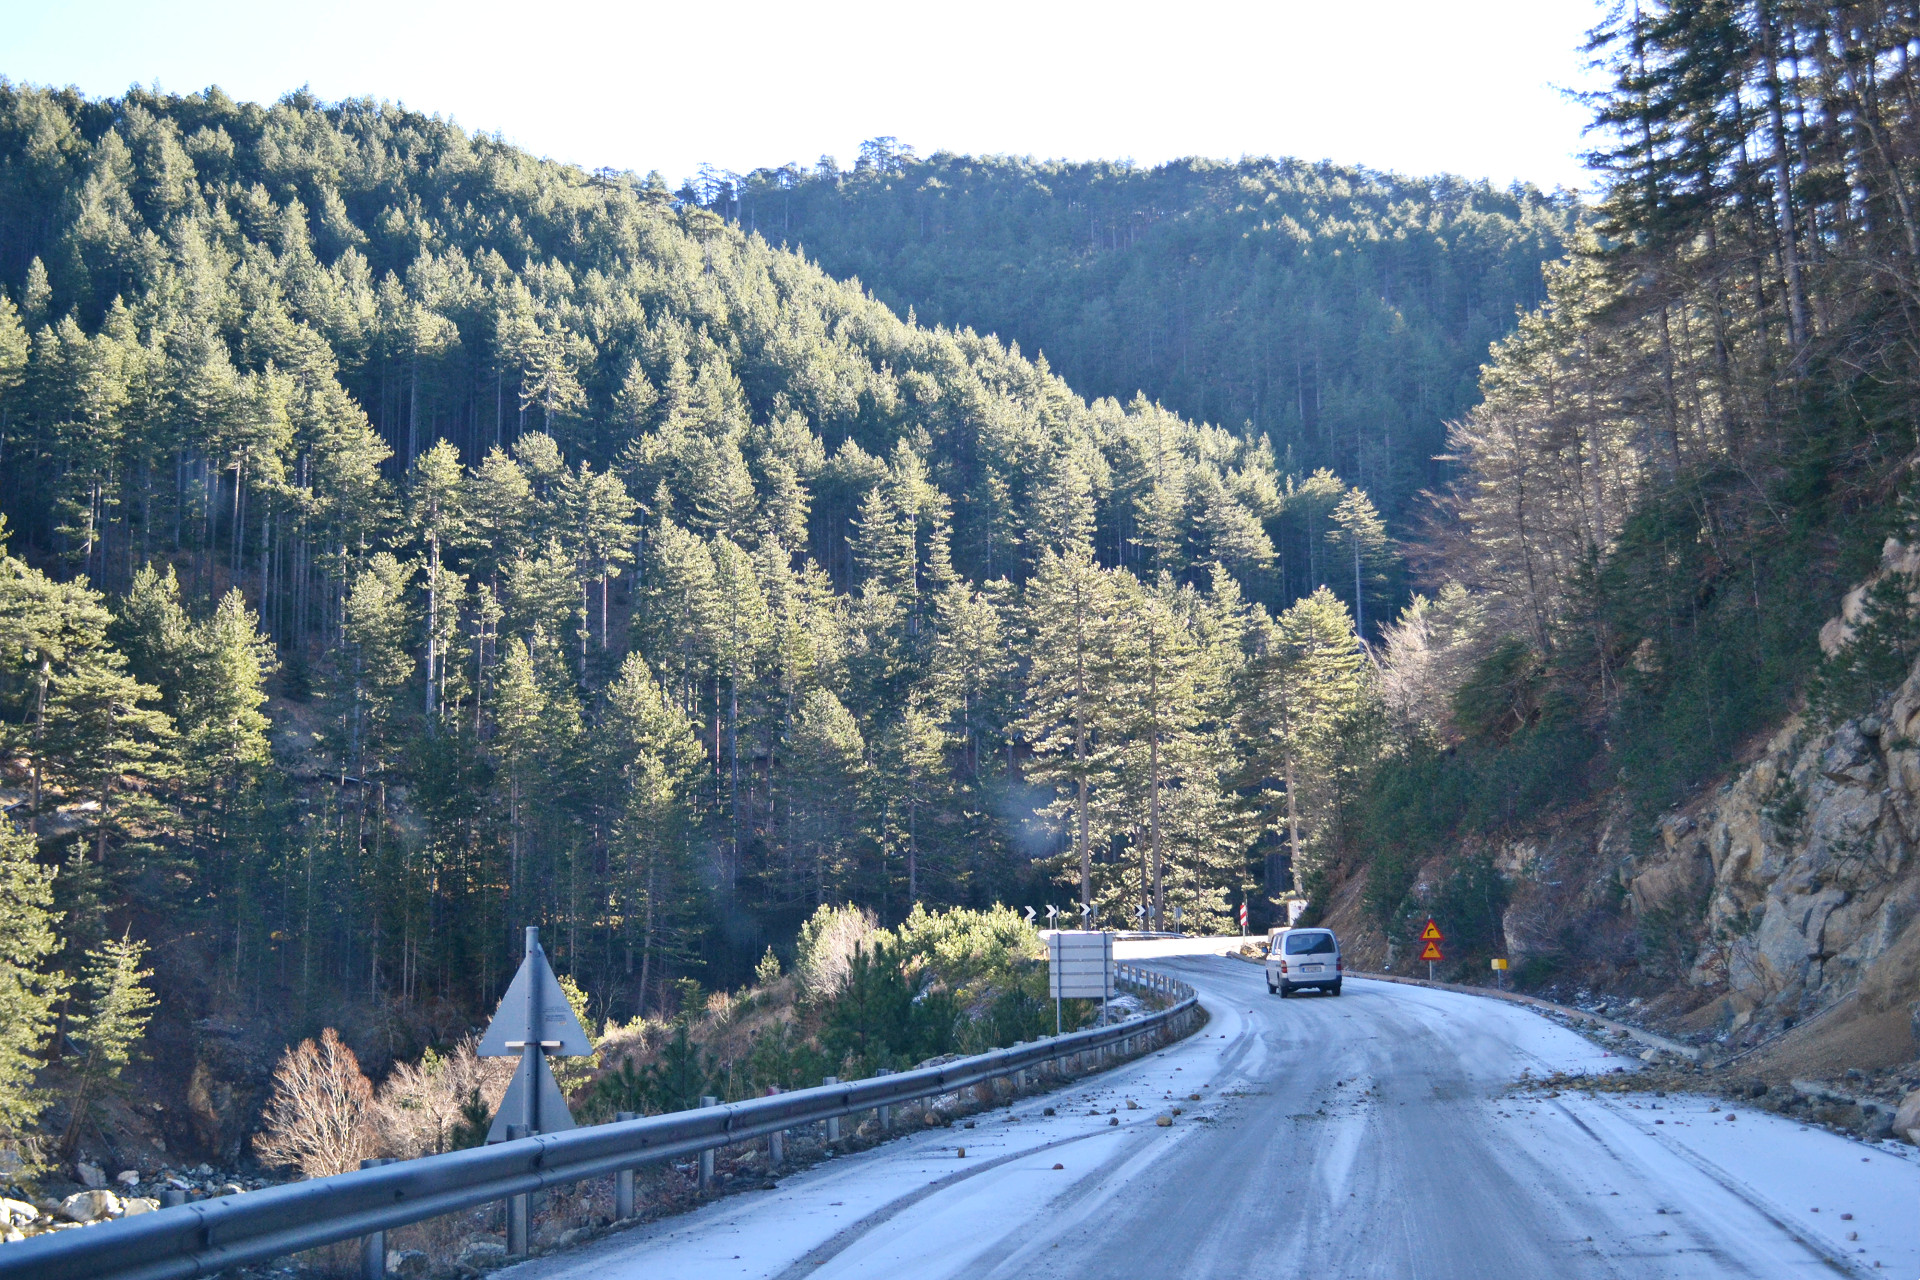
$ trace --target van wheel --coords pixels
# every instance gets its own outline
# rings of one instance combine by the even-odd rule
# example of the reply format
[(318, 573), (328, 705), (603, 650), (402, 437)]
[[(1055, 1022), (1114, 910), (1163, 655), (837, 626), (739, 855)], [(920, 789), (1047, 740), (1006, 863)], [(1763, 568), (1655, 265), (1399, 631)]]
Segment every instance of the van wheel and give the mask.
[(1283, 981), (1278, 985), (1277, 994), (1284, 999), (1290, 997), (1290, 991), (1288, 985)]
[(1270, 976), (1267, 980), (1267, 987), (1270, 995), (1276, 994), (1276, 988)]
[(1341, 993), (1341, 981), (1337, 980), (1330, 986), (1330, 992), (1332, 996), (1338, 997)]

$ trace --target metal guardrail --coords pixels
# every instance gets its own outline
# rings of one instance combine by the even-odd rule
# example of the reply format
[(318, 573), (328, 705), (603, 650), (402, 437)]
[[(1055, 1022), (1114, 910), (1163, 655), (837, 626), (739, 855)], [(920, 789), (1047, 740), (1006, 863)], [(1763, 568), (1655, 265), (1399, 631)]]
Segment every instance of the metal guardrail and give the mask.
[(1090, 1069), (1175, 1025), (1198, 1003), (1192, 989), (1165, 974), (1118, 964), (1117, 982), (1174, 999), (1176, 1003), (1140, 1018), (952, 1061), (942, 1065), (719, 1105), (541, 1135), (165, 1208), (101, 1224), (44, 1234), (0, 1246), (0, 1280), (175, 1280), (209, 1275), (488, 1203), (702, 1152), (861, 1112), (936, 1096), (1061, 1060), (1096, 1055)]

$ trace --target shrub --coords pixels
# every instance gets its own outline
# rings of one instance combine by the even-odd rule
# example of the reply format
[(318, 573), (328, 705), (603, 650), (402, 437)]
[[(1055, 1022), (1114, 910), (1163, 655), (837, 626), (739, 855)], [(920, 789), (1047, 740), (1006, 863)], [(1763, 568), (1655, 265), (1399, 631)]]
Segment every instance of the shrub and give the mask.
[(867, 945), (879, 930), (874, 915), (865, 909), (850, 905), (838, 906), (822, 905), (801, 927), (796, 946), (796, 971), (807, 992), (823, 994), (836, 992), (845, 980), (856, 950)]
[(306, 1177), (328, 1176), (352, 1170), (373, 1153), (375, 1134), (373, 1090), (354, 1053), (331, 1027), (325, 1029), (318, 1044), (309, 1038), (284, 1053), (274, 1073), (273, 1091), (265, 1113), (263, 1131), (254, 1138), (256, 1153), (268, 1165), (296, 1167)]

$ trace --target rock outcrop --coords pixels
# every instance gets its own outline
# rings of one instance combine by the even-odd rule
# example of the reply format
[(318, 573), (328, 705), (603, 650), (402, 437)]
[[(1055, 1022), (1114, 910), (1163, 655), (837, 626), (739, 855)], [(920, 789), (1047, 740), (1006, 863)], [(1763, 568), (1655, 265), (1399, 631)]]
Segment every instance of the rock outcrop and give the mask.
[(1624, 878), (1634, 913), (1704, 914), (1690, 981), (1695, 987), (1725, 992), (1710, 1012), (1724, 1041), (1740, 1046), (1850, 1005), (1850, 1016), (1879, 1020), (1877, 1056), (1899, 1062), (1914, 1057), (1913, 1024), (1920, 989), (1920, 822), (1920, 666), (1871, 714), (1821, 730), (1797, 715), (1788, 719), (1757, 758), (1717, 794), (1661, 822), (1659, 849), (1632, 862)]

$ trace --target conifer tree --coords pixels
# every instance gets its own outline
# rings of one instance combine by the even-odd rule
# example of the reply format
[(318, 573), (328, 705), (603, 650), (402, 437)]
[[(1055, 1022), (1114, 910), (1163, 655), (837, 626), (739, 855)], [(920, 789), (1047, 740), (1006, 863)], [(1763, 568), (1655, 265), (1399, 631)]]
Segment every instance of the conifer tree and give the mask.
[(180, 723), (189, 768), (230, 796), (244, 786), (246, 778), (271, 764), (268, 734), (271, 724), (261, 708), (267, 699), (265, 684), (277, 665), (271, 641), (260, 632), (257, 618), (237, 588), (223, 595), (212, 617), (195, 630), (192, 675), (182, 700)]
[(1364, 689), (1364, 661), (1345, 606), (1324, 586), (1293, 605), (1261, 631), (1257, 656), (1247, 669), (1250, 686), (1243, 703), (1241, 732), (1248, 741), (1249, 763), (1257, 780), (1282, 807), (1273, 822), (1283, 833), (1292, 861), (1292, 892), (1303, 896), (1310, 888), (1309, 838), (1323, 832), (1302, 832), (1331, 786), (1334, 739), (1343, 722), (1357, 711)]
[(1342, 555), (1351, 567), (1351, 589), (1356, 633), (1364, 639), (1366, 632), (1367, 605), (1369, 600), (1379, 601), (1386, 593), (1391, 554), (1385, 526), (1367, 493), (1356, 486), (1349, 489), (1331, 513), (1332, 528), (1327, 531), (1329, 549)]
[[(425, 580), (427, 612), (424, 634), (424, 710), (429, 733), (433, 731), (436, 719), (436, 695), (444, 679), (444, 637), (457, 629), (455, 625), (442, 626), (442, 546), (460, 540), (465, 524), (465, 481), (456, 447), (443, 438), (411, 462), (410, 512), (413, 525), (428, 547)], [(457, 600), (444, 606), (454, 611), (457, 624)]]
[(1118, 638), (1115, 593), (1108, 574), (1097, 565), (1084, 544), (1061, 554), (1043, 549), (1025, 601), (1030, 660), (1025, 715), (1019, 727), (1033, 750), (1028, 778), (1063, 793), (1049, 812), (1067, 818), (1082, 906), (1093, 905), (1094, 791), (1108, 782), (1113, 761), (1109, 733), (1119, 722), (1118, 687), (1113, 664)]
[(39, 865), (36, 842), (7, 819), (0, 817), (0, 1021), (9, 1031), (0, 1041), (0, 1133), (11, 1138), (28, 1133), (49, 1101), (35, 1086), (35, 1074), (44, 1063), (45, 1043), (54, 1023), (54, 1011), (68, 983), (62, 974), (48, 970), (47, 963), (63, 946), (55, 931), (61, 914), (54, 910), (53, 869)]
[(81, 1052), (74, 1074), (75, 1086), (70, 1118), (59, 1145), (63, 1155), (71, 1155), (86, 1126), (94, 1120), (92, 1108), (117, 1084), (125, 1067), (134, 1059), (157, 999), (145, 984), (153, 971), (141, 968), (148, 947), (128, 934), (118, 939), (108, 938), (98, 947), (87, 951), (82, 982), (89, 992), (89, 1012), (68, 1031), (68, 1040), (76, 1042)]

